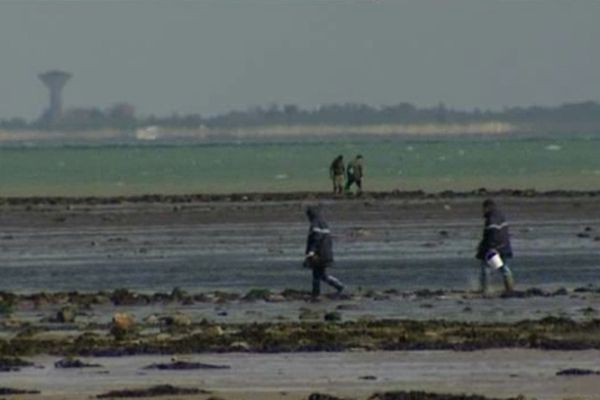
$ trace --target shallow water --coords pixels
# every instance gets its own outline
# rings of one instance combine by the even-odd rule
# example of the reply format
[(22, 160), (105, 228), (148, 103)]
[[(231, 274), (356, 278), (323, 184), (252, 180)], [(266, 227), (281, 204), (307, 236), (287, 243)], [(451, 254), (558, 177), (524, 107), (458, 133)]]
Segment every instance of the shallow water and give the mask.
[[(238, 290), (263, 287), (309, 289), (310, 273), (301, 266), (306, 227), (304, 223), (216, 224), (198, 226), (153, 226), (122, 228), (92, 228), (12, 229), (10, 239), (0, 240), (0, 248), (3, 252), (1, 290), (15, 291), (102, 290), (122, 287), (148, 291), (169, 291), (176, 286), (191, 290), (217, 289)], [(422, 288), (476, 289), (480, 265), (473, 257), (480, 231), (478, 219), (461, 223), (431, 222), (387, 223), (376, 220), (362, 222), (358, 225), (342, 221), (334, 227), (337, 265), (329, 271), (344, 281), (351, 288), (394, 288), (404, 291)], [(510, 262), (517, 282), (522, 287), (575, 287), (599, 283), (597, 255), (600, 243), (590, 238), (580, 239), (575, 235), (585, 226), (583, 221), (523, 222), (524, 230), (517, 221), (513, 227), (513, 240), (517, 257)], [(588, 228), (600, 230), (600, 221), (586, 221)], [(502, 285), (498, 275), (494, 277), (494, 285)], [(441, 238), (440, 229), (448, 233)]]
[(416, 139), (412, 138), (335, 140), (323, 143), (311, 142), (247, 142), (165, 146), (125, 146), (0, 148), (0, 192), (1, 196), (62, 195), (119, 195), (153, 193), (200, 193), (266, 191), (329, 190), (328, 168), (332, 158), (343, 153), (347, 162), (359, 152), (364, 156), (366, 172), (365, 185), (368, 190), (420, 189), (427, 190), (467, 190), (481, 188), (600, 189), (600, 160), (597, 156), (600, 146), (600, 138), (574, 137), (566, 138), (486, 138)]

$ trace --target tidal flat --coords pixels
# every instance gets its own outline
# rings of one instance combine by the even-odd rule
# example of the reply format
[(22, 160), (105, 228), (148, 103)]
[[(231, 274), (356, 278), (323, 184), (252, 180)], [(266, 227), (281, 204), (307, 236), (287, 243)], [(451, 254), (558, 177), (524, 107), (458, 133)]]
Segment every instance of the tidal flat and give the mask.
[[(309, 193), (217, 196), (152, 196), (136, 198), (53, 198), (5, 199), (0, 203), (1, 247), (4, 255), (0, 299), (0, 387), (5, 398), (77, 399), (131, 397), (254, 399), (367, 398), (396, 399), (480, 399), (466, 396), (473, 393), (491, 399), (599, 399), (600, 385), (596, 374), (557, 374), (561, 371), (597, 371), (600, 347), (600, 293), (597, 256), (600, 245), (600, 213), (595, 192), (542, 193), (522, 191), (462, 193), (377, 193), (357, 198), (341, 198)], [(483, 297), (476, 290), (478, 265), (472, 254), (481, 233), (480, 202), (489, 195), (499, 199), (510, 221), (516, 256), (511, 263), (517, 282), (516, 292), (503, 295), (500, 280), (495, 278), (493, 294)], [(320, 203), (334, 233), (337, 265), (330, 271), (346, 283), (348, 289), (340, 296), (328, 293), (317, 303), (309, 301), (310, 272), (301, 267), (306, 228), (303, 206)]]

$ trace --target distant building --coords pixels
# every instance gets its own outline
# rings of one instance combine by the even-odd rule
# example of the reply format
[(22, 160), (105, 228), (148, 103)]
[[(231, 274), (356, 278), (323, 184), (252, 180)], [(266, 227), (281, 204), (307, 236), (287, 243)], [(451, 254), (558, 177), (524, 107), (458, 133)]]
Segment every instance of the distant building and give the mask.
[(53, 124), (59, 121), (62, 117), (62, 91), (65, 85), (72, 75), (70, 73), (58, 70), (51, 70), (38, 75), (39, 79), (45, 84), (49, 91), (49, 105), (43, 114), (42, 118), (42, 122), (50, 124)]

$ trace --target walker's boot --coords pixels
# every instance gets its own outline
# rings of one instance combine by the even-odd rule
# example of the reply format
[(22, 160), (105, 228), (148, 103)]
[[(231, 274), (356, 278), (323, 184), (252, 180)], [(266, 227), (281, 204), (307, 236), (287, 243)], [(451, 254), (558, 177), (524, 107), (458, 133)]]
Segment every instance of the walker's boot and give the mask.
[(508, 270), (503, 274), (504, 282), (505, 292), (509, 293), (513, 291), (514, 289), (514, 280), (512, 274), (510, 270)]
[(311, 296), (313, 300), (318, 299), (318, 298), (320, 295), (320, 279), (316, 278), (318, 279), (313, 278), (312, 287), (312, 294)]
[(480, 291), (484, 296), (489, 294), (489, 273), (487, 265), (483, 264), (481, 265), (480, 276)]
[(336, 289), (337, 293), (340, 294), (344, 289), (344, 285), (336, 278), (330, 275), (329, 275), (325, 278), (325, 282)]

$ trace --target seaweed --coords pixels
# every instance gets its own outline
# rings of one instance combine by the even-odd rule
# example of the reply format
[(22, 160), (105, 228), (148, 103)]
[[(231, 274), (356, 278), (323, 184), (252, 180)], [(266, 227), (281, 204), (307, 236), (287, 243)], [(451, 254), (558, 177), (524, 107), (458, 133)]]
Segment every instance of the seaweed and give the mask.
[(96, 398), (132, 398), (165, 396), (180, 395), (188, 395), (204, 393), (209, 393), (196, 388), (183, 388), (172, 386), (173, 385), (159, 385), (144, 389), (128, 389), (109, 391), (109, 392), (97, 395)]
[(0, 387), (0, 395), (11, 395), (32, 394), (40, 394), (41, 392), (37, 390), (30, 390), (18, 389), (6, 387)]
[(377, 393), (368, 398), (371, 400), (524, 400), (524, 396), (513, 397), (506, 399), (491, 398), (479, 395), (455, 394), (447, 394), (418, 391), (397, 391), (393, 392), (389, 392)]
[(54, 363), (55, 368), (65, 369), (78, 368), (99, 368), (103, 366), (99, 364), (87, 363), (77, 359), (68, 358), (64, 358)]
[(567, 369), (565, 369), (557, 372), (556, 375), (559, 376), (583, 376), (596, 375), (600, 375), (600, 371), (596, 371), (587, 369), (571, 368)]
[(143, 368), (147, 370), (189, 370), (212, 369), (230, 369), (231, 367), (227, 365), (223, 365), (211, 364), (196, 362), (175, 361), (170, 363), (157, 363), (149, 365)]

